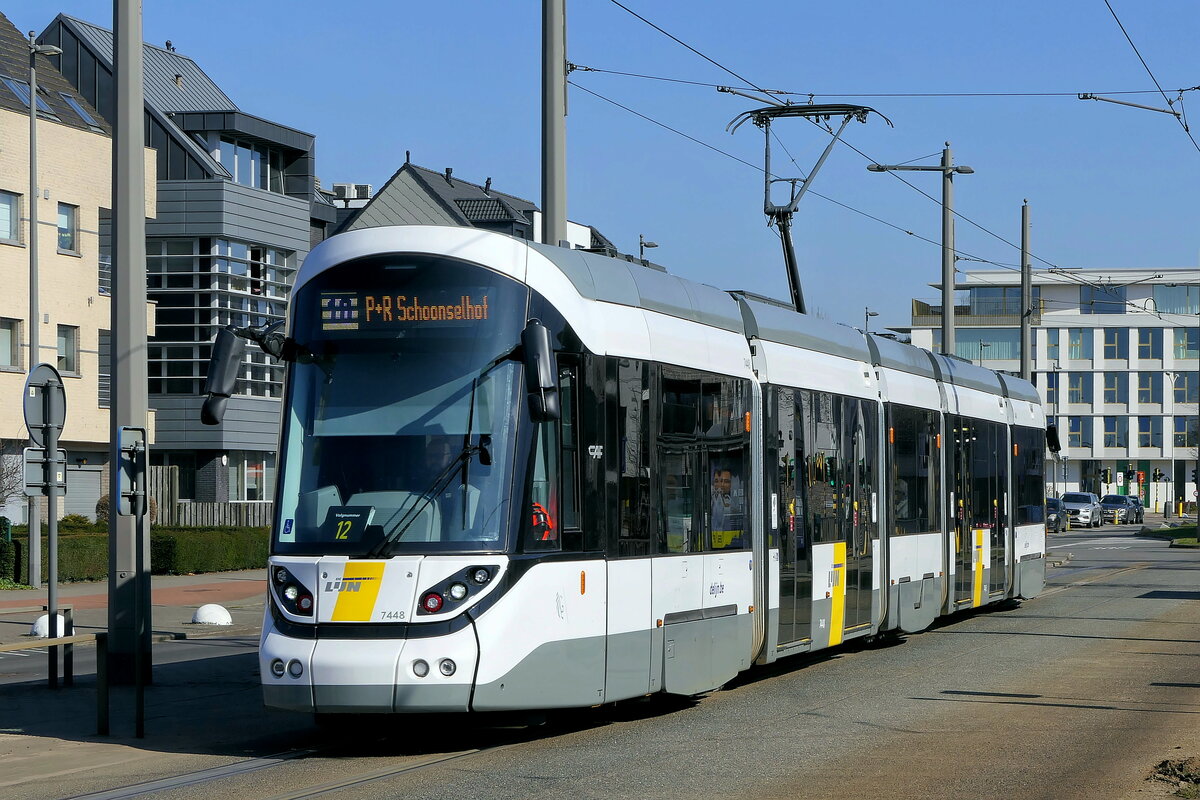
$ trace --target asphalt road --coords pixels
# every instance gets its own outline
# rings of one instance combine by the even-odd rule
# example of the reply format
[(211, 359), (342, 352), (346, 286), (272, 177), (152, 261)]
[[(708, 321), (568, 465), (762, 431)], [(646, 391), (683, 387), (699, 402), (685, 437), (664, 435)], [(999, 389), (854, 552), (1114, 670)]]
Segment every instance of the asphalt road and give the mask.
[[(16, 703), (22, 720), (36, 692), (18, 691), (28, 683), (0, 686), (0, 797), (72, 797), (114, 788), (138, 786), (92, 797), (238, 798), (353, 798), (670, 797), (853, 798), (897, 795), (960, 798), (1142, 798), (1166, 792), (1143, 778), (1159, 760), (1200, 754), (1200, 550), (1169, 549), (1166, 542), (1130, 536), (1133, 529), (1108, 527), (1052, 537), (1052, 554), (1071, 553), (1071, 560), (1050, 571), (1050, 585), (1041, 597), (1012, 608), (959, 615), (936, 628), (887, 647), (852, 647), (753, 670), (723, 690), (697, 701), (663, 698), (555, 715), (536, 728), (460, 718), (393, 718), (359, 721), (340, 729), (320, 730), (304, 717), (262, 711), (258, 701), (252, 640), (172, 642), (155, 646), (161, 665), (148, 702), (147, 739), (100, 740), (79, 728), (91, 709), (66, 710), (49, 705), (43, 722), (14, 730), (4, 723), (6, 703)], [(14, 764), (38, 780), (6, 781), (5, 764)], [(179, 715), (169, 698), (187, 696), (187, 714)]]

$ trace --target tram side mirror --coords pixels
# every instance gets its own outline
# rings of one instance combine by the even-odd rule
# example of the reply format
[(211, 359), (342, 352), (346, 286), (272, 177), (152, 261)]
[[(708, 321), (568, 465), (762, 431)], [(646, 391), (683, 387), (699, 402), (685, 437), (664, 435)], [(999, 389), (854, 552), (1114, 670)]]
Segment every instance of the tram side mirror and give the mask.
[(554, 355), (549, 330), (538, 320), (530, 319), (521, 336), (524, 358), (528, 402), (532, 419), (536, 422), (544, 422), (559, 419), (561, 415)]
[(204, 390), (207, 396), (201, 410), (201, 421), (207, 425), (217, 425), (222, 421), (228, 399), (234, 393), (240, 368), (245, 352), (246, 342), (229, 329), (225, 328), (219, 331), (213, 346)]
[(1046, 427), (1046, 439), (1047, 447), (1050, 452), (1056, 453), (1060, 452), (1061, 448), (1057, 428), (1054, 424)]

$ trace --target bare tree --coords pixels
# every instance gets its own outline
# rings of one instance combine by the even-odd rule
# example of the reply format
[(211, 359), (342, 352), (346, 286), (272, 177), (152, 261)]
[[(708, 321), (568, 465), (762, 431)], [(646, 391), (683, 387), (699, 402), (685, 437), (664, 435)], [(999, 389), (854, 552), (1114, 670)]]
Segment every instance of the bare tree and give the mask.
[(9, 500), (22, 496), (24, 489), (23, 458), (22, 453), (25, 442), (18, 440), (10, 440), (0, 439), (0, 507), (4, 506)]

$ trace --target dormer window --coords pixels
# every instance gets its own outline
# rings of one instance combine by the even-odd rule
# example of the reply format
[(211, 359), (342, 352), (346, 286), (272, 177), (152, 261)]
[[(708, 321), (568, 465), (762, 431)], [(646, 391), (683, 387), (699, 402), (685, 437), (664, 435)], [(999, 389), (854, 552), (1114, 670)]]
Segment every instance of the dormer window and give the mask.
[(217, 159), (229, 173), (233, 181), (240, 185), (283, 193), (282, 157), (280, 152), (267, 147), (263, 144), (225, 136), (220, 136)]

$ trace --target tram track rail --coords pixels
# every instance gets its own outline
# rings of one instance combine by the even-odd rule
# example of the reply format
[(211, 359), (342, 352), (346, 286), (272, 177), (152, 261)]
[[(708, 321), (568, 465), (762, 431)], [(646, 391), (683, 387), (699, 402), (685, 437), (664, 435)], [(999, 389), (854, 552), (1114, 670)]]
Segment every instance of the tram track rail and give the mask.
[[(241, 760), (217, 767), (203, 769), (102, 791), (73, 796), (68, 800), (123, 800), (160, 794), (169, 791), (213, 784), (214, 790), (219, 782), (264, 771), (337, 750), (335, 746), (323, 748), (308, 748)], [(418, 756), (406, 763), (355, 772), (339, 779), (269, 796), (262, 800), (302, 800), (329, 795), (345, 789), (361, 786), (434, 767), (450, 762), (514, 747), (528, 740), (523, 738), (519, 741), (474, 748), (455, 752)]]

